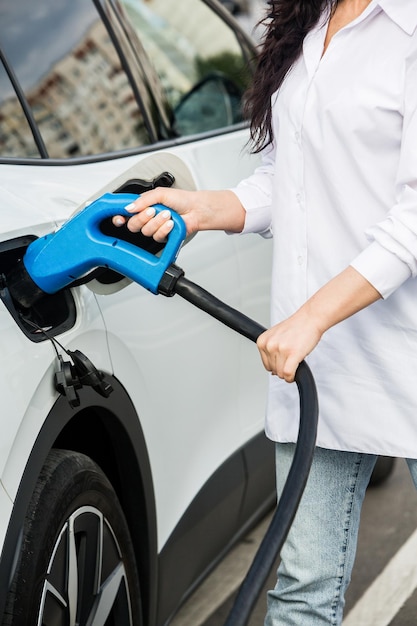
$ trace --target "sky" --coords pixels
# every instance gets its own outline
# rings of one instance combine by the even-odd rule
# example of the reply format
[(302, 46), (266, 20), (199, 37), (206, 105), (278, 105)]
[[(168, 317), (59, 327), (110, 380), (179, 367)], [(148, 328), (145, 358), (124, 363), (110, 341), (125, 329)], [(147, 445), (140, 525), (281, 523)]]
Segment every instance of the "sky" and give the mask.
[[(91, 0), (31, 0), (11, 0), (7, 2), (0, 2), (0, 44), (12, 65), (25, 91), (34, 86), (40, 77), (44, 75), (55, 62), (64, 56), (83, 35), (97, 17), (96, 10)], [(10, 94), (5, 78), (4, 72), (0, 71), (0, 99), (2, 100)], [(57, 37), (57, 28), (59, 32)]]

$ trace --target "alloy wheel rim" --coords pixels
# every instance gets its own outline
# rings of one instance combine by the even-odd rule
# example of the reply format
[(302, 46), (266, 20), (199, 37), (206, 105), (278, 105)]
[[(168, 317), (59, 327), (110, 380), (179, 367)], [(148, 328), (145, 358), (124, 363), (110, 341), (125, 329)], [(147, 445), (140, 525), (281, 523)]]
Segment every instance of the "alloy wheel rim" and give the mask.
[(114, 623), (122, 626), (133, 626), (129, 589), (126, 571), (120, 548), (113, 530), (109, 522), (97, 508), (89, 506), (82, 506), (72, 513), (63, 526), (53, 548), (42, 590), (41, 601), (37, 626), (101, 626)]

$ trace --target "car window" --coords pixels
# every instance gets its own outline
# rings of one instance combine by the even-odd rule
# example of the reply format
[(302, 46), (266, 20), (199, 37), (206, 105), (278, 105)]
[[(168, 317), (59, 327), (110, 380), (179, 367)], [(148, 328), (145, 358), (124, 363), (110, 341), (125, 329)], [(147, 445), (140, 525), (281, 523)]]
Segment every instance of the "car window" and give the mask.
[[(82, 155), (90, 155), (144, 145), (150, 142), (136, 99), (113, 44), (91, 0), (72, 0), (66, 3), (53, 0), (15, 0), (0, 4), (0, 45), (28, 101), (50, 158), (64, 158)], [(9, 89), (3, 89), (4, 77), (0, 83), (1, 154), (6, 157), (13, 143), (13, 156), (28, 157), (33, 156), (33, 144), (28, 142), (25, 122), (16, 127), (13, 120), (22, 113), (15, 110), (18, 105), (16, 95)], [(17, 133), (23, 135), (17, 138), (12, 135)]]
[(194, 134), (229, 126), (242, 121), (241, 99), (249, 79), (249, 71), (240, 44), (231, 28), (201, 0), (120, 0), (119, 4), (124, 8), (124, 12), (152, 62), (162, 84), (171, 112), (172, 128), (178, 136)]
[(14, 89), (3, 65), (0, 63), (0, 151), (0, 155), (8, 157), (14, 157), (23, 155), (36, 158), (40, 156), (29, 125), (22, 108), (14, 92)]

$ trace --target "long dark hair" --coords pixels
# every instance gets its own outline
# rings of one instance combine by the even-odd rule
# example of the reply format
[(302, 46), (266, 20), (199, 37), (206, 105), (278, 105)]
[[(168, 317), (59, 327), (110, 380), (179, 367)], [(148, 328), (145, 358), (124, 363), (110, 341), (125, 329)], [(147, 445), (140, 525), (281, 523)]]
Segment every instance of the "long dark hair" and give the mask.
[(261, 23), (266, 29), (262, 41), (262, 46), (257, 62), (257, 67), (252, 84), (246, 94), (245, 107), (245, 113), (250, 122), (250, 133), (253, 152), (257, 153), (273, 141), (271, 103), (271, 96), (279, 88), (287, 73), (300, 54), (305, 36), (316, 24), (326, 7), (330, 10), (336, 5), (339, 0), (268, 0), (269, 9), (265, 18)]

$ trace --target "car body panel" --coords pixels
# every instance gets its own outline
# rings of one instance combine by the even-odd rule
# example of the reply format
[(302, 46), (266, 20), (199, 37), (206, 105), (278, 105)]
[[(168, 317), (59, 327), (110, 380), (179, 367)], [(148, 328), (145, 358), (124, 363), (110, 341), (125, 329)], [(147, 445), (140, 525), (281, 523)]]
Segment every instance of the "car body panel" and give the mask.
[[(3, 238), (24, 233), (41, 236), (66, 219), (75, 211), (79, 210), (78, 200), (95, 198), (107, 189), (113, 189), (124, 178), (128, 179), (135, 175), (149, 179), (152, 171), (156, 175), (167, 169), (175, 174), (183, 168), (193, 173), (196, 186), (203, 188), (208, 187), (217, 179), (224, 187), (236, 185), (242, 172), (249, 172), (252, 158), (242, 150), (243, 139), (247, 137), (247, 131), (238, 131), (232, 143), (236, 143), (236, 161), (230, 160), (230, 135), (225, 135), (173, 148), (171, 153), (161, 152), (161, 166), (157, 168), (158, 154), (142, 155), (138, 158), (117, 159), (105, 162), (82, 165), (50, 166), (42, 169), (37, 166), (25, 168), (30, 178), (31, 170), (37, 172), (31, 184), (18, 188), (18, 177), (22, 170), (17, 166), (4, 166), (7, 175), (6, 184), (11, 190), (20, 189), (14, 195), (22, 221), (18, 229), (3, 234)], [(258, 267), (263, 268), (269, 254), (268, 246), (249, 237), (240, 237), (238, 242), (221, 233), (207, 235), (200, 233), (192, 245), (194, 249), (190, 257), (199, 256), (210, 259), (210, 249), (214, 250), (212, 267), (195, 267), (198, 271), (192, 276), (217, 291), (218, 297), (236, 297), (230, 303), (238, 308), (242, 306), (239, 294), (243, 285), (252, 298), (255, 284), (260, 281), (259, 297), (264, 299), (264, 311), (268, 308), (265, 276), (253, 275), (250, 287), (242, 273), (246, 246), (259, 248), (257, 258)], [(218, 327), (218, 323), (208, 320), (199, 321), (201, 314), (191, 311), (190, 305), (174, 302), (154, 302), (154, 297), (147, 294), (140, 294), (137, 285), (128, 288), (140, 300), (146, 299), (146, 304), (140, 304), (139, 310), (149, 309), (149, 318), (155, 319), (153, 308), (163, 312), (160, 321), (165, 334), (168, 315), (175, 319), (188, 319), (189, 328), (197, 323), (207, 334), (207, 351), (213, 345), (210, 338), (211, 333), (217, 334), (220, 346), (224, 332), (232, 333)], [(124, 320), (122, 328), (135, 328), (137, 314), (134, 299), (124, 293), (122, 297), (121, 311), (117, 310), (118, 304), (117, 299), (102, 299), (100, 303), (110, 338), (111, 352), (115, 351), (111, 338), (116, 333), (121, 336), (120, 318)], [(165, 512), (160, 517), (165, 528), (159, 535), (162, 546), (184, 508), (190, 493), (194, 495), (203, 475), (206, 479), (211, 474), (207, 469), (201, 474), (193, 474), (191, 491), (183, 495), (183, 504), (177, 499), (173, 508), (172, 519)], [(232, 384), (229, 380), (223, 395), (225, 414), (231, 405), (235, 416), (227, 441), (233, 441), (239, 428), (236, 404), (239, 379)], [(116, 352), (112, 355), (113, 367), (121, 380), (132, 371), (124, 367), (127, 357), (125, 353), (118, 364)], [(231, 370), (237, 354), (245, 348), (239, 348), (240, 338), (234, 337), (228, 339), (235, 345), (234, 350), (221, 358), (227, 358)], [(211, 469), (224, 460), (230, 443), (225, 442), (223, 451), (215, 452)], [(216, 160), (216, 167), (210, 166), (215, 155), (229, 155), (226, 164), (221, 157)], [(130, 336), (126, 336), (125, 344), (130, 351), (135, 340)], [(252, 432), (261, 427), (262, 414), (251, 428)], [(135, 400), (137, 384), (132, 376), (132, 396)], [(181, 254), (179, 261), (186, 263), (187, 246)], [(167, 493), (173, 493), (166, 484), (163, 488), (162, 502)], [(161, 486), (166, 481), (162, 470), (159, 474)], [(98, 191), (93, 191), (93, 186), (106, 182)], [(92, 328), (91, 319), (85, 319), (86, 327)], [(159, 443), (152, 444), (150, 438), (150, 447), (156, 451)], [(218, 283), (218, 276), (224, 277), (225, 284)], [(211, 456), (210, 446), (206, 446), (206, 456)], [(21, 211), (24, 201), (27, 207), (25, 215)], [(173, 505), (171, 496), (167, 504), (167, 509)], [(88, 312), (91, 307), (90, 302), (83, 311)], [(47, 348), (47, 352), (53, 357), (52, 348)], [(256, 300), (251, 304), (258, 308), (259, 304)], [(137, 354), (146, 353), (142, 347)], [(216, 284), (213, 284), (212, 276), (216, 276)], [(181, 311), (180, 316), (176, 311), (179, 306)], [(146, 413), (140, 417), (146, 421)], [(182, 473), (182, 468), (178, 467), (177, 472)], [(228, 150), (222, 147), (227, 142)], [(80, 331), (77, 327), (76, 332), (78, 338)], [(69, 341), (65, 336), (60, 341)], [(45, 216), (51, 221), (45, 223)], [(196, 245), (200, 251), (195, 254)], [(140, 380), (139, 368), (136, 374)], [(253, 378), (246, 374), (246, 380)], [(195, 401), (195, 411), (199, 404)], [(60, 183), (61, 177), (66, 183)], [(33, 371), (30, 364), (28, 371)], [(214, 357), (212, 350), (210, 358)]]
[[(1, 380), (1, 394), (7, 413), (2, 420), (1, 467), (1, 480), (11, 498), (14, 499), (33, 444), (44, 423), (45, 417), (51, 410), (59, 395), (54, 386), (54, 375), (58, 368), (58, 363), (54, 349), (50, 342), (34, 343), (25, 337), (7, 311), (2, 309), (0, 313), (2, 328), (2, 347), (0, 359), (0, 367), (2, 371), (8, 371), (9, 375)], [(59, 341), (68, 349), (78, 349), (86, 353), (96, 366), (106, 372), (111, 372), (111, 363), (108, 351), (104, 323), (94, 295), (84, 287), (82, 296), (76, 297), (77, 321), (73, 329), (64, 335), (59, 336)]]

